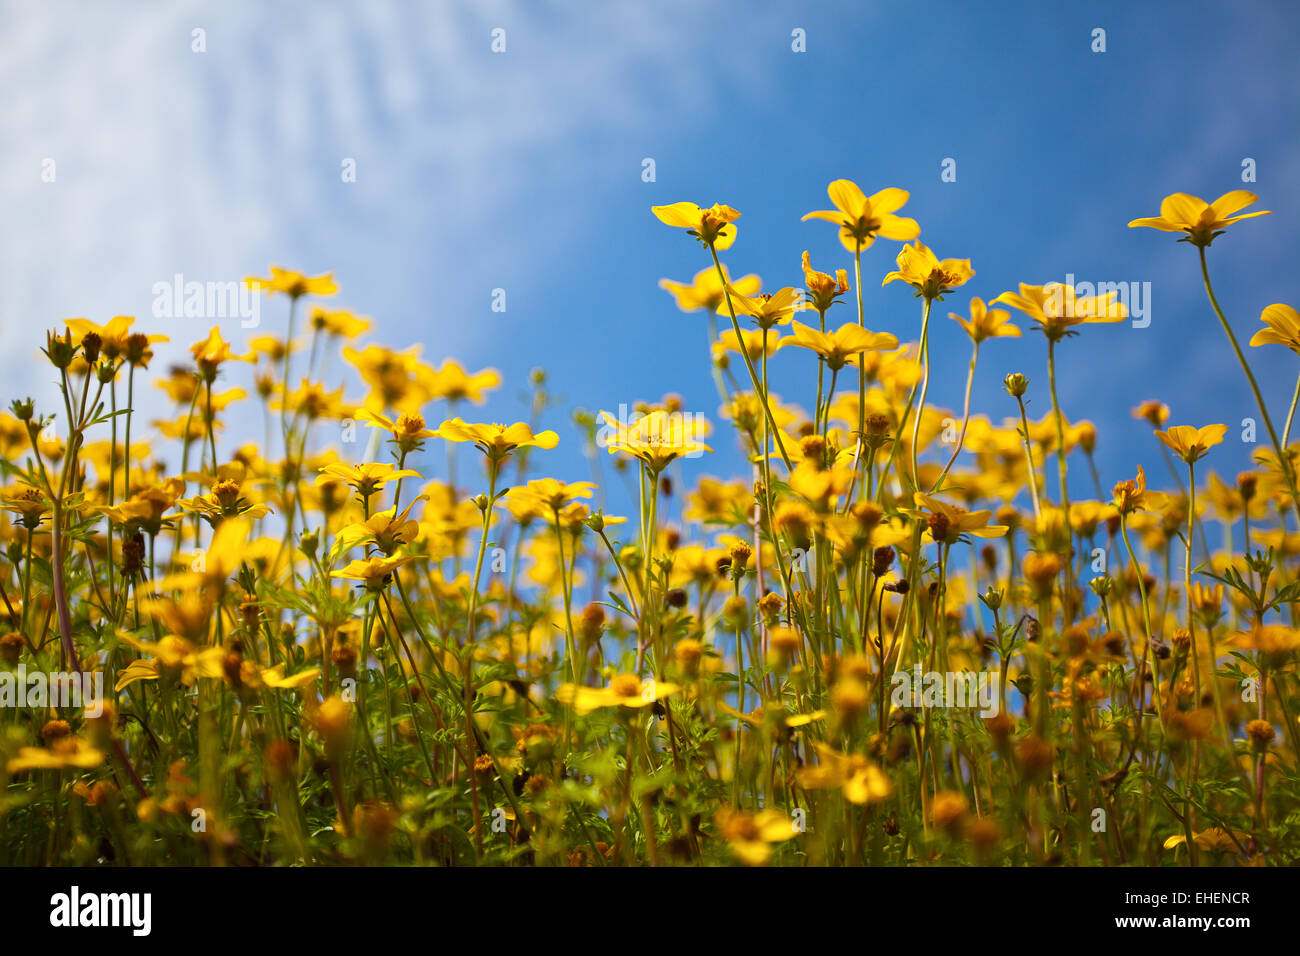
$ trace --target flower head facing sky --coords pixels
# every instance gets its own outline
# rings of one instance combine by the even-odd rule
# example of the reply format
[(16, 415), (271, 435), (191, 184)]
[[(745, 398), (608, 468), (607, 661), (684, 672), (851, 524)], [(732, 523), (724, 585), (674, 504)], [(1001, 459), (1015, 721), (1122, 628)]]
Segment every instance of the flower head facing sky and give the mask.
[(1162, 202), (1159, 216), (1131, 220), (1129, 227), (1146, 227), (1168, 232), (1181, 232), (1186, 234), (1185, 240), (1202, 247), (1208, 246), (1231, 224), (1244, 219), (1272, 214), (1266, 210), (1243, 213), (1239, 212), (1258, 201), (1257, 194), (1244, 190), (1234, 190), (1224, 194), (1211, 203), (1190, 194), (1176, 193), (1167, 196)]
[(856, 183), (846, 179), (838, 179), (828, 184), (827, 193), (835, 209), (809, 212), (803, 216), (803, 220), (820, 219), (839, 226), (839, 238), (845, 250), (856, 253), (870, 246), (878, 237), (903, 241), (914, 240), (920, 235), (920, 228), (915, 220), (894, 214), (907, 203), (910, 196), (909, 191), (889, 186), (867, 197)]

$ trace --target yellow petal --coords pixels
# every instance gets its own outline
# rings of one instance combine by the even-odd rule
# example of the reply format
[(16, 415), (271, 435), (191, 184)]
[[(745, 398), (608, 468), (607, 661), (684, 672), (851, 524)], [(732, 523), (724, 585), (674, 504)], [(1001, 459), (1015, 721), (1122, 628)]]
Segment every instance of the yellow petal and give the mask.
[(652, 207), (652, 212), (662, 222), (670, 226), (681, 228), (698, 228), (701, 224), (701, 217), (702, 211), (697, 204), (689, 202), (679, 202), (668, 205)]
[[(855, 218), (863, 214), (868, 203), (865, 195), (855, 182), (845, 179), (837, 179), (829, 184), (827, 190), (829, 198), (834, 205), (851, 217)], [(904, 193), (904, 203), (907, 195)]]

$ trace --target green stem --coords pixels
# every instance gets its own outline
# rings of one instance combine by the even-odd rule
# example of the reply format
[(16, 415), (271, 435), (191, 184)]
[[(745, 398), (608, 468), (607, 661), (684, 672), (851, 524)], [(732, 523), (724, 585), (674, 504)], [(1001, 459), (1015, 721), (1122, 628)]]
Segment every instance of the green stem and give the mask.
[(1279, 441), (1255, 377), (1235, 336), (1215, 296), (1210, 279), (1204, 245), (1198, 247), (1204, 286), (1209, 300), (1231, 344), (1250, 386), (1260, 410), (1265, 426), (1278, 457), (1280, 467), (1296, 506), (1300, 510), (1300, 494), (1297, 490), (1292, 464), (1286, 454), (1284, 444)]

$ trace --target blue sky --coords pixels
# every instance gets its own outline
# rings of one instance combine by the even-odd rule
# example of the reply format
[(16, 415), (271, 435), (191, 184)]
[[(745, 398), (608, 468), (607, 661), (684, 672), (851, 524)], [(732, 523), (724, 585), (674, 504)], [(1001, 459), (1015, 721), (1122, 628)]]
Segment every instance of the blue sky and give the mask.
[[(1169, 402), (1175, 423), (1235, 425), (1208, 465), (1231, 476), (1249, 462), (1235, 424), (1256, 411), (1201, 289), (1194, 250), (1164, 234), (1124, 227), (1176, 190), (1213, 198), (1233, 188), (1251, 188), (1274, 214), (1237, 225), (1210, 252), (1220, 300), (1244, 342), (1269, 302), (1300, 303), (1300, 281), (1291, 259), (1300, 220), (1299, 66), (1293, 51), (1300, 10), (1290, 3), (997, 3), (470, 3), (74, 4), (0, 4), (0, 209), (0, 352), (7, 394), (50, 395), (46, 372), (31, 360), (45, 329), (64, 317), (133, 314), (183, 348), (211, 324), (197, 319), (148, 320), (153, 284), (174, 276), (225, 282), (276, 264), (312, 272), (333, 270), (343, 290), (336, 303), (376, 318), (373, 341), (501, 370), (507, 382), (482, 415), (514, 421), (529, 368), (543, 365), (568, 405), (608, 409), (676, 391), (690, 409), (717, 417), (703, 317), (680, 314), (657, 280), (688, 279), (708, 262), (698, 244), (653, 219), (650, 205), (686, 200), (741, 209), (739, 240), (725, 256), (733, 274), (759, 272), (768, 288), (800, 284), (799, 255), (808, 248), (818, 268), (852, 267), (828, 223), (800, 223), (802, 213), (824, 207), (830, 179), (907, 188), (925, 241), (941, 256), (971, 257), (977, 276), (945, 304), (962, 313), (971, 294), (990, 298), (1022, 281), (1150, 281), (1152, 324), (1093, 327), (1061, 347), (1061, 399), (1067, 416), (1097, 422), (1103, 483), (1131, 476), (1137, 463), (1162, 476), (1159, 446), (1128, 410), (1147, 397)], [(1015, 410), (997, 383), (1008, 370), (1030, 374), (1035, 416), (1047, 410), (1044, 341), (1035, 334), (985, 347), (973, 405), (998, 420)], [(918, 334), (919, 307), (901, 284), (878, 288), (899, 246), (882, 240), (863, 257), (868, 326), (909, 339)], [(936, 322), (934, 403), (958, 407), (969, 353), (965, 335), (945, 319)], [(1251, 351), (1279, 428), (1295, 382), (1296, 356), (1278, 348)], [(559, 478), (588, 476), (566, 410), (546, 419), (563, 441), (538, 464)], [(772, 360), (778, 394), (811, 405), (812, 360), (792, 351)], [(689, 463), (688, 474), (740, 474), (741, 460), (726, 440), (711, 461)], [(263, 332), (279, 330), (280, 304), (265, 308)], [(357, 182), (340, 182), (342, 159), (356, 159)], [(492, 289), (506, 289), (507, 312), (491, 312)], [(1255, 160), (1258, 181), (1242, 186), (1242, 160)], [(492, 29), (506, 30), (506, 52), (490, 51)], [(956, 160), (956, 182), (940, 181), (944, 159)], [(191, 51), (193, 29), (205, 30), (206, 53)], [(806, 31), (806, 53), (791, 51), (794, 29)], [(1092, 53), (1094, 28), (1105, 29), (1106, 52)], [(656, 182), (640, 178), (645, 157), (655, 159)], [(56, 160), (56, 182), (40, 181), (47, 158)], [(235, 319), (222, 325), (229, 338), (245, 336)]]

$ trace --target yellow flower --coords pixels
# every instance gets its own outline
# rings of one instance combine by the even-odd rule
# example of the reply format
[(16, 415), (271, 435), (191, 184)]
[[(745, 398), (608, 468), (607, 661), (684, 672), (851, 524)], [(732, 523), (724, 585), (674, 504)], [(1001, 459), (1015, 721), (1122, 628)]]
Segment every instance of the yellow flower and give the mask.
[(789, 815), (775, 809), (766, 809), (750, 812), (722, 806), (715, 815), (723, 837), (739, 860), (749, 866), (761, 866), (771, 857), (773, 844), (794, 838), (798, 834)]
[(802, 217), (803, 221), (815, 218), (831, 222), (839, 226), (839, 238), (845, 249), (855, 253), (870, 246), (877, 237), (905, 241), (914, 240), (919, 236), (920, 228), (915, 220), (894, 215), (908, 200), (910, 195), (906, 190), (892, 187), (883, 189), (868, 198), (854, 182), (839, 178), (828, 185), (827, 193), (836, 210), (810, 212)]
[(1084, 538), (1089, 538), (1094, 535), (1099, 525), (1118, 513), (1113, 504), (1094, 501), (1072, 502), (1069, 511), (1069, 524), (1076, 534)]
[(958, 506), (950, 505), (929, 495), (917, 492), (913, 497), (915, 504), (925, 509), (925, 512), (909, 511), (910, 516), (927, 520), (927, 534), (931, 540), (940, 543), (950, 544), (958, 540), (959, 536), (966, 533), (982, 538), (1000, 537), (1006, 534), (1008, 526), (988, 525), (992, 514), (988, 510), (972, 512)]
[(393, 437), (389, 440), (397, 445), (401, 450), (409, 452), (419, 447), (425, 439), (436, 436), (438, 432), (427, 428), (423, 416), (416, 412), (405, 412), (399, 415), (396, 421), (379, 412), (362, 407), (357, 413), (357, 418), (367, 423), (369, 427), (377, 427), (390, 431)]
[[(130, 329), (134, 322), (134, 316), (117, 315), (104, 325), (99, 325), (85, 318), (64, 319), (65, 324), (78, 341), (92, 333), (99, 336), (101, 343), (101, 354), (112, 360), (131, 352), (130, 340), (137, 337), (131, 334)], [(146, 351), (149, 344), (171, 341), (166, 335), (154, 334), (138, 336), (143, 339), (141, 351)]]
[(888, 350), (898, 346), (897, 338), (891, 334), (872, 332), (852, 322), (846, 323), (832, 333), (822, 332), (794, 321), (792, 326), (794, 334), (787, 342), (792, 346), (810, 349), (826, 360), (828, 367), (834, 371), (841, 369), (852, 355), (869, 350)]
[(1114, 503), (1122, 515), (1140, 511), (1153, 511), (1161, 509), (1169, 498), (1162, 493), (1147, 490), (1144, 470), (1138, 465), (1136, 479), (1119, 482), (1114, 487)]
[(409, 518), (410, 510), (417, 503), (426, 499), (422, 494), (414, 500), (398, 515), (395, 507), (378, 512), (363, 522), (354, 523), (342, 529), (337, 535), (337, 546), (340, 553), (362, 544), (373, 545), (386, 555), (391, 555), (399, 547), (415, 540), (419, 532), (419, 523)]
[(1114, 301), (1119, 293), (1112, 291), (1100, 296), (1078, 297), (1074, 286), (1063, 283), (1050, 283), (1044, 286), (1031, 286), (1021, 282), (1018, 293), (1005, 292), (995, 298), (991, 304), (1006, 304), (1018, 309), (1039, 324), (1040, 331), (1052, 339), (1059, 339), (1067, 334), (1070, 327), (1080, 324), (1110, 323), (1120, 321), (1128, 316), (1124, 304)]
[(244, 281), (253, 290), (263, 290), (269, 295), (276, 293), (285, 294), (294, 300), (304, 295), (329, 296), (339, 291), (331, 272), (312, 277), (272, 265), (270, 268), (271, 278), (246, 277)]
[[(722, 282), (719, 278), (717, 269), (709, 266), (696, 274), (690, 285), (666, 279), (660, 279), (659, 286), (672, 294), (679, 309), (685, 312), (704, 310), (725, 314), (726, 308)], [(757, 294), (762, 285), (758, 275), (750, 274), (728, 283), (734, 295), (751, 296)], [(727, 269), (723, 264), (722, 273), (724, 278), (728, 276)]]
[(1261, 314), (1261, 320), (1267, 327), (1256, 332), (1249, 342), (1251, 346), (1260, 346), (1266, 344), (1278, 344), (1283, 345), (1300, 355), (1300, 315), (1294, 307), (1280, 303), (1276, 303), (1266, 307)]
[(263, 335), (252, 338), (247, 343), (251, 353), (255, 355), (265, 356), (272, 363), (280, 363), (286, 354), (297, 350), (297, 343), (287, 343), (274, 335)]
[(1227, 225), (1239, 220), (1272, 213), (1262, 211), (1233, 215), (1258, 200), (1256, 194), (1243, 190), (1234, 190), (1224, 194), (1212, 203), (1207, 203), (1198, 197), (1182, 193), (1171, 194), (1162, 201), (1160, 216), (1136, 219), (1128, 223), (1129, 227), (1147, 227), (1169, 232), (1183, 232), (1188, 235), (1182, 241), (1188, 241), (1200, 247), (1209, 246)]
[(343, 401), (343, 386), (332, 392), (327, 392), (322, 384), (309, 382), (304, 376), (298, 389), (289, 393), (282, 399), (272, 399), (269, 407), (274, 410), (286, 409), (291, 412), (302, 415), (309, 421), (325, 418), (341, 419), (353, 416), (356, 412), (356, 407)]
[(191, 345), (191, 352), (205, 380), (211, 382), (219, 366), (226, 361), (252, 361), (253, 355), (243, 356), (234, 354), (221, 335), (219, 326), (213, 326), (207, 338)]
[(355, 465), (334, 464), (322, 467), (314, 483), (319, 486), (340, 480), (354, 488), (364, 498), (369, 498), (383, 488), (389, 482), (406, 477), (423, 478), (419, 473), (409, 469), (399, 469), (392, 463), (362, 463)]
[(241, 681), (246, 685), (253, 688), (262, 687), (273, 689), (297, 689), (313, 683), (320, 674), (320, 667), (310, 667), (289, 676), (284, 675), (285, 664), (283, 662), (263, 669), (251, 661), (243, 660), (241, 667)]
[(566, 683), (557, 688), (555, 697), (560, 703), (570, 707), (578, 714), (586, 714), (598, 709), (613, 707), (637, 709), (646, 707), (677, 692), (680, 688), (676, 684), (654, 681), (644, 684), (635, 674), (616, 674), (605, 688), (593, 688)]
[(499, 462), (520, 447), (534, 447), (552, 450), (558, 443), (558, 437), (554, 431), (545, 431), (534, 435), (528, 423), (519, 422), (509, 425), (495, 424), (469, 424), (457, 417), (441, 423), (437, 431), (439, 436), (449, 441), (460, 443), (474, 443), (492, 462)]
[(332, 572), (330, 577), (361, 581), (367, 590), (379, 591), (385, 588), (395, 570), (413, 559), (411, 555), (382, 557), (374, 556), (352, 561), (346, 567)]
[(711, 523), (733, 524), (743, 519), (744, 510), (753, 506), (753, 492), (740, 481), (722, 481), (708, 477), (701, 477), (695, 490), (688, 494), (684, 516), (687, 520)]
[(165, 635), (157, 643), (142, 641), (123, 633), (120, 639), (150, 659), (137, 659), (120, 671), (114, 690), (118, 692), (138, 680), (155, 680), (161, 677), (179, 681), (185, 686), (192, 686), (199, 677), (219, 678), (223, 675), (222, 662), (226, 652), (220, 647), (198, 647), (188, 640), (175, 634)]
[(940, 299), (947, 292), (966, 283), (975, 274), (969, 260), (947, 259), (939, 260), (929, 248), (918, 240), (911, 245), (904, 245), (897, 256), (898, 270), (888, 273), (882, 282), (882, 286), (896, 280), (905, 281), (916, 289), (918, 295), (930, 299)]
[(0, 499), (5, 509), (10, 511), (25, 529), (34, 530), (52, 510), (46, 502), (44, 494), (36, 488), (28, 485), (17, 485), (9, 488), (0, 489)]
[(567, 484), (556, 479), (547, 477), (530, 481), (526, 485), (511, 488), (506, 497), (511, 506), (510, 510), (518, 517), (523, 513), (538, 517), (552, 517), (569, 502), (579, 498), (590, 498), (596, 484), (586, 481)]
[(623, 423), (607, 412), (601, 411), (601, 415), (612, 434), (606, 436), (606, 446), (610, 454), (622, 452), (641, 459), (658, 475), (671, 461), (686, 455), (696, 456), (713, 450), (699, 439), (699, 435), (706, 434), (706, 426), (695, 416), (656, 409), (630, 423)]
[(220, 466), (216, 476), (208, 478), (211, 489), (209, 493), (191, 498), (179, 498), (176, 503), (184, 510), (202, 515), (213, 525), (225, 519), (234, 517), (259, 518), (271, 512), (270, 507), (248, 496), (253, 493), (244, 487), (244, 468), (238, 463)]
[(844, 755), (821, 743), (814, 743), (820, 758), (819, 763), (800, 768), (796, 773), (799, 785), (805, 788), (818, 790), (839, 789), (850, 803), (862, 805), (885, 801), (894, 794), (894, 785), (881, 768), (863, 756), (855, 754)]
[(824, 314), (837, 301), (839, 296), (849, 291), (847, 271), (843, 269), (837, 270), (835, 277), (812, 268), (809, 253), (806, 249), (802, 255), (802, 265), (805, 277), (806, 300), (814, 309)]
[[(1203, 850), (1214, 852), (1234, 852), (1248, 844), (1251, 839), (1250, 834), (1239, 831), (1227, 831), (1220, 827), (1212, 827), (1206, 830), (1193, 833), (1193, 839), (1197, 847)], [(1162, 847), (1167, 850), (1187, 843), (1185, 834), (1177, 834), (1166, 839)]]
[(788, 337), (781, 337), (779, 332), (766, 332), (761, 329), (749, 330), (741, 328), (739, 340), (733, 329), (724, 329), (719, 336), (719, 340), (713, 344), (712, 350), (715, 360), (725, 359), (726, 353), (744, 351), (752, 361), (757, 361), (765, 354), (770, 357), (791, 341)]
[(328, 310), (320, 306), (315, 306), (312, 311), (310, 321), (313, 328), (330, 335), (353, 340), (368, 331), (372, 324), (372, 319), (344, 310)]
[(1156, 431), (1155, 435), (1185, 462), (1192, 463), (1204, 456), (1210, 448), (1222, 442), (1228, 428), (1226, 424), (1211, 424), (1198, 429), (1192, 426), (1181, 425), (1172, 427), (1164, 431)]
[(430, 375), (424, 376), (431, 398), (452, 401), (468, 400), (476, 405), (481, 405), (486, 401), (486, 393), (501, 386), (501, 374), (492, 367), (469, 375), (456, 360), (448, 359)]
[(429, 381), (435, 374), (432, 369), (419, 361), (419, 345), (399, 353), (373, 343), (361, 351), (348, 347), (343, 349), (343, 358), (355, 367), (371, 391), (366, 403), (367, 407), (382, 410), (392, 407), (404, 411), (415, 411), (432, 397), (429, 388)]
[(716, 204), (706, 210), (691, 202), (679, 202), (668, 205), (652, 207), (652, 211), (660, 221), (670, 226), (687, 229), (688, 234), (697, 238), (706, 245), (717, 250), (724, 250), (730, 247), (736, 238), (737, 230), (732, 223), (742, 215), (738, 211), (728, 205)]
[(1000, 309), (988, 309), (983, 299), (974, 296), (970, 301), (970, 316), (969, 320), (955, 313), (949, 313), (949, 317), (959, 323), (967, 333), (973, 343), (977, 345), (990, 338), (1003, 337), (1021, 337), (1021, 331), (1019, 327), (1009, 322), (1009, 313)]
[(74, 736), (64, 736), (50, 742), (49, 748), (21, 747), (16, 755), (5, 763), (6, 773), (14, 774), (29, 770), (46, 769), (58, 770), (67, 769), (91, 769), (100, 765), (104, 759), (103, 753)]
[(1131, 410), (1132, 418), (1149, 421), (1153, 428), (1158, 428), (1166, 423), (1170, 415), (1170, 410), (1168, 406), (1157, 400), (1146, 400)]
[(733, 306), (738, 316), (743, 315), (753, 318), (760, 329), (770, 329), (774, 326), (788, 323), (793, 313), (803, 308), (793, 287), (785, 287), (773, 293), (755, 295), (751, 297), (742, 295), (733, 287), (730, 289)]
[(95, 510), (108, 517), (116, 524), (127, 527), (132, 531), (142, 527), (148, 534), (158, 535), (165, 521), (165, 513), (176, 504), (178, 494), (183, 490), (184, 482), (180, 479), (168, 479), (159, 487), (150, 487), (137, 490), (130, 498), (115, 506), (100, 506)]

